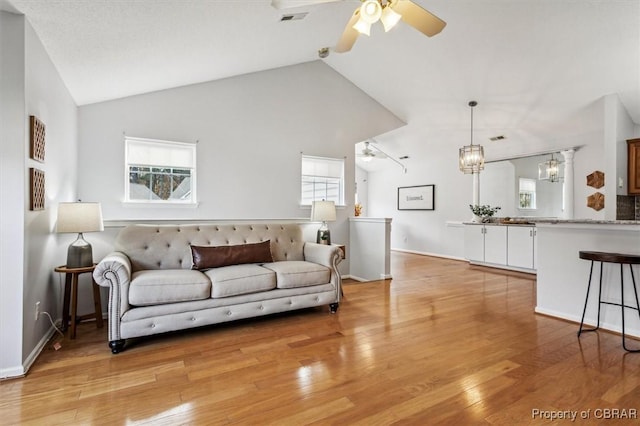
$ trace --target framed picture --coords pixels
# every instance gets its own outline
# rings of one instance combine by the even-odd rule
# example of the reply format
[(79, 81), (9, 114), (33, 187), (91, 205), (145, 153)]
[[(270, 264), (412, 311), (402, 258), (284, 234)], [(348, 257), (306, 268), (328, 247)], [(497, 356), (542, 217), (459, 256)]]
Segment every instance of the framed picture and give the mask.
[(30, 116), (30, 158), (37, 161), (44, 163), (45, 157), (45, 125), (38, 118), (34, 116)]
[(36, 168), (30, 168), (30, 210), (43, 210), (45, 207), (45, 172)]
[(397, 210), (435, 210), (434, 200), (435, 185), (422, 185), (420, 186), (398, 187), (398, 203)]

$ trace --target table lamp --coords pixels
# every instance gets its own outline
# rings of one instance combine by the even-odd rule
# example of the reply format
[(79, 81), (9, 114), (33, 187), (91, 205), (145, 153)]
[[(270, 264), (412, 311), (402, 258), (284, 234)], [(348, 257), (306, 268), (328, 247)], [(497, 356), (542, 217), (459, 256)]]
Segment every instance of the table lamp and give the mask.
[(83, 233), (88, 232), (98, 232), (104, 230), (100, 203), (90, 202), (64, 202), (59, 204), (58, 209), (56, 232), (61, 233), (78, 233), (78, 238), (68, 247), (66, 267), (71, 268), (77, 268), (91, 266), (93, 265), (92, 247), (83, 237)]
[(332, 201), (327, 201), (324, 200), (320, 201), (313, 201), (311, 212), (311, 221), (320, 221), (323, 223), (317, 232), (317, 244), (331, 245), (330, 236), (330, 232), (327, 225), (327, 221), (336, 221), (336, 214), (335, 203)]

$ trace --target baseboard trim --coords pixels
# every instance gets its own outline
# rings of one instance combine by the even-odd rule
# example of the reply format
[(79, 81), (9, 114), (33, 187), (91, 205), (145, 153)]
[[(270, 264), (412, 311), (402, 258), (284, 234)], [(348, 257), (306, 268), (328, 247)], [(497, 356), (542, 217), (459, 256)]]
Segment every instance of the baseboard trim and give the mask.
[[(42, 337), (38, 343), (25, 360), (23, 364), (23, 371), (22, 375), (26, 375), (28, 371), (36, 360), (37, 358), (44, 349), (51, 338), (56, 332), (56, 330), (52, 324), (50, 327), (43, 337)], [(56, 326), (58, 326), (58, 322), (56, 322)]]
[(466, 261), (466, 259), (460, 257), (440, 254), (436, 253), (425, 252), (413, 250), (396, 248), (391, 248), (392, 251), (394, 251), (414, 254), (441, 258), (449, 259), (453, 260)]

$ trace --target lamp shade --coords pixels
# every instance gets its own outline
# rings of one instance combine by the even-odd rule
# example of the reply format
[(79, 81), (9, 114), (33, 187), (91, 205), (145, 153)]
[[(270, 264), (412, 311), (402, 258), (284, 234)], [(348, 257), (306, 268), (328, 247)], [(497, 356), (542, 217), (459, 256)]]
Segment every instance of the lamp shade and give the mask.
[(100, 203), (90, 202), (64, 202), (59, 204), (57, 218), (56, 232), (61, 233), (74, 233), (97, 232), (104, 230), (101, 207)]
[(335, 221), (336, 219), (336, 210), (334, 201), (321, 201), (314, 201), (312, 205), (310, 221), (322, 221), (320, 222)]

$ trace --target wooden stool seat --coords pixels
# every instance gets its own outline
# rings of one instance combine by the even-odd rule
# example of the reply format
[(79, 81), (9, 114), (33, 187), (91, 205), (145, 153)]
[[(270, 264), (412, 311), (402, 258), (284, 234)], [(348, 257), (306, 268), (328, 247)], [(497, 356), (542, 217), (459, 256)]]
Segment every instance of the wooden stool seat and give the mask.
[(602, 252), (596, 251), (580, 251), (578, 256), (582, 259), (594, 261), (605, 262), (609, 263), (632, 264), (640, 264), (640, 255), (636, 255), (615, 253)]
[[(629, 352), (640, 352), (640, 349), (628, 349), (626, 345), (625, 320), (625, 308), (637, 311), (640, 319), (640, 305), (638, 296), (638, 292), (632, 266), (640, 264), (640, 255), (593, 251), (579, 251), (579, 258), (591, 261), (588, 285), (582, 317), (578, 334), (578, 338), (584, 332), (595, 331), (599, 329), (600, 323), (600, 310), (602, 303), (621, 307), (622, 329), (622, 345), (625, 350)], [(605, 301), (602, 300), (602, 289), (603, 263), (620, 264), (620, 279), (621, 299), (620, 303)], [(596, 327), (587, 329), (583, 328), (590, 290), (592, 278), (594, 262), (600, 262), (600, 271), (597, 322)], [(624, 291), (624, 265), (629, 265), (629, 269), (632, 281), (636, 306), (630, 306), (625, 304)]]

